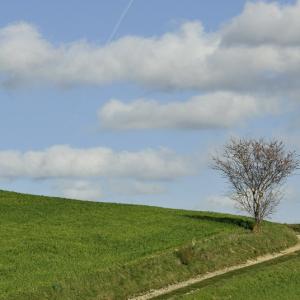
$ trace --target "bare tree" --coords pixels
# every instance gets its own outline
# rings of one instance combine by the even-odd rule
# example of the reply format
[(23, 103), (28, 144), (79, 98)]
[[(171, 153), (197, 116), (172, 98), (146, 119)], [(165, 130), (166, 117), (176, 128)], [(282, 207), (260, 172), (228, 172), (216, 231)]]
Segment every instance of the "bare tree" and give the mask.
[(248, 213), (254, 218), (255, 222), (253, 228), (254, 231), (258, 231), (261, 223), (263, 219), (273, 214), (276, 207), (279, 203), (281, 199), (281, 186), (285, 181), (300, 165), (296, 153), (291, 151), (286, 151), (283, 142), (275, 140), (269, 142), (264, 139), (231, 139), (224, 147), (222, 155), (213, 156), (213, 163), (212, 168), (221, 172), (224, 177), (228, 180), (234, 192), (232, 198), (236, 203), (238, 208)]

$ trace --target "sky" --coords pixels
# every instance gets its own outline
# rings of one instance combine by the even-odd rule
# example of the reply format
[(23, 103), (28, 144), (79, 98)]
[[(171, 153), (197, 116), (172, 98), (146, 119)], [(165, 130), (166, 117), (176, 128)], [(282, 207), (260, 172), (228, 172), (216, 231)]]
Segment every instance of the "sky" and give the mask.
[[(300, 152), (300, 92), (298, 83), (300, 78), (300, 1), (198, 1), (194, 0), (176, 1), (167, 0), (61, 1), (21, 1), (11, 0), (1, 2), (0, 22), (0, 189), (96, 201), (142, 204), (166, 207), (238, 213), (229, 197), (229, 189), (223, 178), (210, 168), (211, 156), (231, 137), (275, 138), (285, 142), (287, 149)], [(285, 197), (272, 219), (283, 222), (300, 222), (299, 175), (295, 174), (285, 185)]]

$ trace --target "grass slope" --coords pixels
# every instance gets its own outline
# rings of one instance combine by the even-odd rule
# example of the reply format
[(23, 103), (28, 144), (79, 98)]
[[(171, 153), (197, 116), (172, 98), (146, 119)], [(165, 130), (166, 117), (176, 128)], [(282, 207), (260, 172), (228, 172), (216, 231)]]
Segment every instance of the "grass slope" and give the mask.
[(292, 224), (288, 226), (296, 232), (298, 233), (296, 234), (300, 234), (300, 224)]
[(164, 299), (199, 300), (197, 299), (210, 300), (218, 300), (235, 299), (252, 300), (256, 299), (265, 300), (281, 300), (283, 299), (296, 300), (300, 299), (300, 252), (280, 258), (241, 270), (232, 272), (204, 282), (193, 287), (194, 291), (185, 291), (187, 295), (177, 296), (174, 294), (164, 298)]
[(262, 234), (254, 235), (249, 231), (249, 220), (245, 218), (210, 213), (165, 209), (153, 207), (74, 201), (56, 198), (27, 195), (0, 191), (0, 299), (124, 299), (130, 295), (178, 281), (200, 273), (241, 262), (253, 257), (272, 251), (276, 251), (296, 243), (295, 235), (287, 227), (266, 222)]

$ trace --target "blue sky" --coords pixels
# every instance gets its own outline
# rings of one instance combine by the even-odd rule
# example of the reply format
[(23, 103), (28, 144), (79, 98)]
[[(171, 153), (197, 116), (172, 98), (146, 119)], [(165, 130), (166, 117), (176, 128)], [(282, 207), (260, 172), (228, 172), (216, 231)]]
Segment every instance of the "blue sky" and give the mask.
[[(25, 1), (4, 1), (0, 13), (0, 186), (4, 189), (101, 201), (134, 203), (192, 209), (236, 212), (227, 195), (227, 187), (222, 178), (208, 168), (210, 154), (217, 149), (231, 136), (275, 137), (284, 140), (290, 149), (300, 150), (299, 133), (299, 96), (300, 34), (297, 29), (300, 25), (300, 5), (297, 1), (259, 2), (231, 1), (158, 1), (134, 0), (111, 42), (107, 42), (129, 1), (109, 1)], [(299, 177), (295, 176), (288, 181), (285, 198), (274, 219), (287, 222), (299, 222)]]

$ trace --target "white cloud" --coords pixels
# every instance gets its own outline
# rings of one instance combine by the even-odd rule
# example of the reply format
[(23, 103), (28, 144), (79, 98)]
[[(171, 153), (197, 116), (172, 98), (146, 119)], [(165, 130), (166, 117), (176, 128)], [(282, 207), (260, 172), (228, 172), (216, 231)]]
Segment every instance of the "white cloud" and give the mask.
[(25, 23), (17, 23), (0, 29), (0, 71), (3, 75), (5, 84), (15, 84), (39, 81), (52, 82), (58, 84), (103, 84), (114, 81), (123, 80), (136, 81), (143, 84), (165, 87), (169, 85), (180, 84), (184, 70), (194, 72), (184, 80), (189, 84), (186, 80), (190, 80), (193, 75), (198, 75), (199, 71), (191, 69), (195, 62), (191, 59), (196, 59), (198, 63), (202, 62), (206, 55), (213, 50), (215, 42), (209, 38), (205, 38), (201, 25), (197, 23), (186, 23), (178, 32), (166, 34), (159, 38), (125, 37), (106, 46), (98, 46), (82, 40), (56, 47), (45, 40), (33, 25)]
[(109, 187), (112, 192), (120, 195), (127, 196), (152, 195), (156, 195), (163, 194), (167, 191), (166, 190), (165, 186), (160, 183), (156, 182), (149, 182), (134, 180), (113, 180), (113, 181), (109, 183)]
[(61, 145), (63, 146), (54, 146), (42, 151), (30, 151), (22, 153), (15, 151), (0, 151), (0, 178), (23, 178), (21, 177), (40, 179), (47, 178), (82, 177), (97, 177), (101, 176), (108, 177), (121, 177), (153, 180), (169, 180), (184, 176), (191, 174), (197, 170), (197, 162), (192, 162), (190, 158), (178, 155), (171, 151), (166, 149), (150, 149), (134, 152), (120, 151), (122, 152), (116, 152), (108, 148), (103, 147), (86, 149), (77, 149)]
[(238, 211), (236, 210), (234, 201), (229, 197), (227, 196), (213, 195), (209, 195), (211, 196), (204, 197), (199, 203), (196, 208), (198, 210), (211, 211), (215, 211), (227, 213), (235, 213)]
[(241, 44), (255, 46), (265, 44), (271, 44), (285, 46), (300, 46), (300, 33), (299, 29), (300, 25), (300, 1), (298, 1), (294, 4), (290, 5), (286, 4), (284, 5), (274, 2), (269, 3), (261, 2), (247, 3), (242, 14), (232, 19), (225, 27), (222, 32), (222, 40), (225, 45)]
[(300, 37), (299, 30), (300, 4), (278, 6), (278, 4), (257, 2), (246, 5), (242, 13), (215, 32), (205, 32), (200, 22), (187, 22), (176, 31), (156, 37), (147, 37), (127, 36), (106, 45), (98, 45), (82, 40), (67, 44), (55, 45), (45, 40), (34, 26), (24, 23), (17, 23), (0, 29), (0, 72), (2, 84), (13, 85), (36, 82), (43, 82), (61, 85), (84, 84), (101, 85), (118, 81), (129, 81), (142, 85), (159, 89), (193, 88), (212, 92), (218, 90), (223, 90), (272, 93), (276, 92), (291, 95), (299, 95)]
[(77, 180), (73, 181), (69, 180), (62, 180), (64, 181), (60, 181), (55, 187), (55, 190), (57, 190), (60, 196), (72, 199), (84, 200), (99, 201), (99, 200), (103, 195), (102, 190), (99, 185), (83, 180)]
[(274, 101), (269, 105), (263, 99), (259, 99), (249, 95), (245, 95), (227, 92), (217, 92), (210, 94), (196, 96), (184, 102), (171, 102), (166, 104), (162, 104), (157, 101), (151, 100), (136, 100), (129, 103), (125, 103), (118, 100), (112, 100), (107, 103), (100, 109), (98, 114), (102, 127), (114, 129), (131, 129), (164, 128), (194, 129), (213, 128), (219, 128), (228, 127), (244, 120), (250, 117), (259, 115), (266, 112), (274, 111)]
[[(291, 178), (293, 182), (289, 182), (286, 187), (283, 188), (283, 195), (284, 197), (282, 201), (283, 205), (286, 202), (296, 203), (299, 202), (299, 197), (300, 193), (299, 186), (298, 186), (296, 178)], [(296, 186), (295, 184), (296, 182)]]
[(213, 207), (219, 207), (223, 208), (234, 209), (235, 205), (234, 201), (229, 197), (227, 196), (218, 196), (214, 195), (216, 196), (211, 196), (206, 199), (206, 202), (210, 204)]

